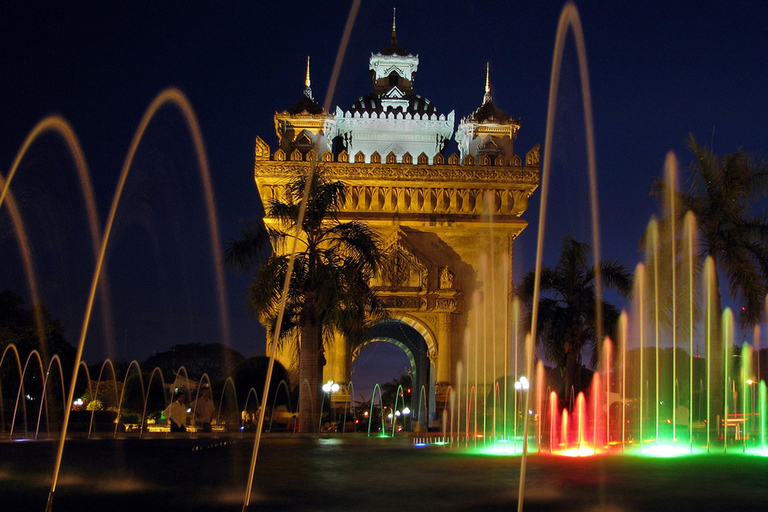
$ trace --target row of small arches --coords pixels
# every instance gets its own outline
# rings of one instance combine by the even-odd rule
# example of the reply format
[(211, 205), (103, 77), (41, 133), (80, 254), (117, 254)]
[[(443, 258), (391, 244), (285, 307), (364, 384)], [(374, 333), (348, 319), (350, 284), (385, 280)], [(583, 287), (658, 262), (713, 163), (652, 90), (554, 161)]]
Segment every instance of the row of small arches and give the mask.
[[(415, 213), (477, 214), (492, 213), (490, 214), (518, 215), (527, 208), (527, 197), (524, 192), (513, 190), (496, 190), (472, 189), (366, 186), (351, 186), (347, 195), (345, 209), (349, 211), (390, 212)], [(279, 186), (270, 186), (265, 190), (267, 198), (282, 199), (283, 188)]]
[(453, 119), (453, 112), (447, 118), (445, 114), (429, 114), (407, 113), (403, 114), (402, 112), (382, 112), (380, 113), (363, 111), (350, 112), (344, 112), (340, 109), (337, 109), (336, 118), (340, 118), (383, 119), (428, 120), (435, 121), (444, 121)]
[[(481, 155), (478, 159), (473, 155), (467, 155), (462, 159), (454, 153), (447, 158), (448, 165), (460, 165), (471, 166), (475, 165), (488, 166), (513, 166), (518, 167), (522, 165), (521, 157), (514, 155), (508, 162), (503, 155)], [(370, 163), (377, 164), (395, 164), (399, 163), (425, 165), (429, 165), (429, 157), (423, 152), (416, 158), (416, 162), (411, 154), (406, 151), (398, 163), (398, 157), (394, 152), (390, 152), (383, 159), (381, 154), (375, 151), (370, 155)], [(273, 160), (278, 161), (317, 161), (317, 155), (313, 149), (304, 154), (298, 149), (294, 149), (289, 155), (281, 148), (274, 152)], [(331, 150), (323, 153), (320, 160), (326, 162), (350, 163), (350, 155), (343, 149), (335, 158)], [(433, 165), (445, 165), (446, 159), (443, 154), (437, 152), (432, 159)], [(366, 156), (361, 150), (354, 155), (353, 163), (366, 163)]]
[(358, 187), (352, 186), (347, 197), (347, 208), (356, 211), (394, 211), (418, 213), (453, 213), (476, 214), (482, 213), (505, 214), (516, 214), (518, 203), (523, 198), (518, 191), (506, 190), (459, 189), (447, 188), (374, 187)]

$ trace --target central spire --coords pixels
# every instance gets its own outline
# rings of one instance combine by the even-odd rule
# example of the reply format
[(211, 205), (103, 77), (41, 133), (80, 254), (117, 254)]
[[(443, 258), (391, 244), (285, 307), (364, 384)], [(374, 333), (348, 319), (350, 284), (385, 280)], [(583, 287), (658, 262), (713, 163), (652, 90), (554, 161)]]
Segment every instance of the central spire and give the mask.
[(490, 65), (488, 61), (487, 63), (486, 71), (485, 92), (483, 101), (483, 105), (484, 104), (491, 102), (492, 100), (490, 89), (489, 71)]
[(313, 96), (310, 85), (311, 85), (310, 76), (310, 58), (311, 57), (307, 56), (307, 63), (306, 70), (305, 83), (304, 96), (308, 97), (309, 99), (313, 99)]
[(393, 8), (393, 20), (392, 25), (391, 44), (393, 45), (397, 45), (396, 24), (396, 8)]

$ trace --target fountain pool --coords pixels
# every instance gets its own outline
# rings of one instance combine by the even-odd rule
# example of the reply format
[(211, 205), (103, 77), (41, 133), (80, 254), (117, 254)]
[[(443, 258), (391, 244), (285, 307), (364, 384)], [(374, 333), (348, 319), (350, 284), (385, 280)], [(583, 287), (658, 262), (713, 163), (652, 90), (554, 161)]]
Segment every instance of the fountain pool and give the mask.
[[(515, 508), (520, 463), (518, 457), (488, 456), (441, 446), (416, 447), (408, 436), (391, 439), (359, 437), (264, 437), (255, 474), (250, 511), (330, 511), (351, 510), (386, 511), (405, 506), (422, 511), (507, 511)], [(156, 438), (72, 439), (67, 445), (56, 498), (56, 509), (84, 511), (174, 510), (220, 512), (241, 510), (253, 437), (232, 436), (171, 438), (165, 435)], [(768, 489), (761, 482), (768, 468), (768, 459), (746, 455), (706, 455), (662, 460), (635, 456), (571, 458), (532, 453), (528, 459), (525, 509), (533, 511), (578, 510), (626, 511), (747, 510), (768, 499)], [(44, 509), (57, 445), (50, 441), (17, 442), (4, 441), (0, 443), (0, 497), (6, 512)]]
[[(522, 489), (526, 489), (525, 506), (528, 510), (714, 510), (751, 509), (768, 498), (768, 490), (762, 484), (768, 458), (748, 455), (740, 434), (733, 429), (738, 448), (727, 455), (713, 453), (664, 459), (640, 457), (629, 450), (624, 457), (606, 456), (619, 448), (611, 448), (593, 457), (557, 457), (543, 451), (524, 458), (491, 456), (472, 450), (428, 444), (418, 447), (408, 435), (386, 439), (364, 436), (265, 436), (257, 465), (251, 455), (254, 438), (241, 434), (170, 436), (163, 434), (86, 438), (61, 432), (61, 441), (0, 439), (0, 496), (4, 511), (45, 509), (48, 491), (57, 488), (55, 509), (84, 511), (154, 509), (197, 511), (241, 510), (250, 467), (255, 467), (249, 510), (305, 511), (320, 510), (389, 510), (403, 505), (421, 510), (458, 511), (512, 510)], [(676, 360), (677, 339), (673, 340), (673, 373), (659, 378), (661, 363), (645, 368), (641, 351), (638, 384), (639, 404), (660, 402), (659, 385), (651, 392), (644, 392), (651, 371), (671, 389), (673, 410), (686, 399), (693, 405), (694, 379), (693, 344), (689, 344), (689, 359)], [(727, 395), (737, 380), (742, 387), (740, 409), (735, 398), (725, 396), (724, 405), (708, 417), (711, 425), (721, 410), (725, 419), (734, 411), (755, 416), (756, 406), (748, 407), (750, 372), (713, 379), (715, 393)], [(175, 103), (185, 114), (196, 142), (205, 185), (209, 185), (201, 137), (185, 97), (170, 89), (153, 102), (132, 145), (132, 153), (155, 110), (165, 103)], [(659, 440), (666, 414), (650, 403), (639, 413), (644, 419), (653, 410), (647, 431), (638, 432), (641, 445), (652, 430), (654, 442)], [(100, 262), (93, 278), (76, 360), (80, 361), (99, 275)], [(478, 432), (478, 419), (470, 430), (469, 407), (449, 423), (451, 432)], [(516, 405), (513, 433), (516, 439), (547, 439), (547, 430), (534, 432), (547, 416), (539, 405), (539, 421), (528, 434), (518, 438)], [(610, 445), (610, 418), (599, 435), (593, 419), (593, 444)], [(605, 379), (603, 396), (598, 385), (591, 411), (611, 397), (611, 380)], [(119, 197), (133, 157), (127, 158), (108, 223), (114, 220)], [(104, 257), (110, 229), (95, 239), (97, 262)], [(62, 119), (52, 118), (40, 125), (68, 133)], [(751, 438), (766, 440), (764, 423), (751, 425)], [(212, 258), (218, 258), (218, 236), (212, 228)], [(668, 441), (678, 439), (674, 411)], [(526, 357), (524, 375), (532, 376), (531, 357)], [(72, 403), (75, 379), (68, 397), (61, 397), (64, 404)], [(567, 423), (554, 414), (549, 427)], [(568, 430), (563, 426), (560, 441), (569, 444)], [(218, 296), (223, 296), (222, 277), (216, 277)], [(485, 441), (464, 439), (459, 447)], [(544, 404), (545, 396), (537, 391), (537, 404)], [(722, 352), (733, 345), (731, 335), (727, 340)], [(694, 424), (692, 411), (688, 416), (691, 433)], [(577, 430), (578, 443), (585, 437)], [(480, 407), (472, 400), (473, 412)], [(630, 439), (622, 432), (622, 443)], [(209, 225), (217, 224), (210, 214)]]

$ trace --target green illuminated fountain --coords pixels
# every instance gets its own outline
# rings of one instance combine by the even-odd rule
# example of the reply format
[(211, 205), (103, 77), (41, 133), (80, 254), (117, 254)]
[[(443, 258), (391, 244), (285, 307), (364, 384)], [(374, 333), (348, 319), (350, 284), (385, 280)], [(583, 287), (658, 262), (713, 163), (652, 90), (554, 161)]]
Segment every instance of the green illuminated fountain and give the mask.
[[(721, 308), (713, 259), (700, 264), (694, 256), (698, 229), (693, 214), (682, 215), (677, 200), (677, 160), (670, 154), (665, 164), (666, 204), (663, 218), (651, 220), (645, 237), (645, 260), (636, 266), (634, 299), (631, 309), (622, 315), (618, 339), (603, 341), (600, 362), (589, 390), (574, 397), (572, 409), (561, 408), (565, 401), (547, 387), (542, 361), (534, 365), (533, 341), (537, 333), (522, 333), (519, 305), (512, 306), (509, 372), (492, 391), (492, 405), (479, 399), (461, 367), (457, 369), (459, 383), (450, 395), (441, 433), (417, 438), (419, 447), (439, 444), (494, 453), (520, 455), (518, 506), (522, 509), (528, 453), (538, 452), (576, 457), (605, 454), (638, 453), (659, 456), (720, 452), (768, 455), (767, 385), (759, 370), (760, 328), (753, 331), (753, 342), (736, 347), (734, 311)], [(94, 205), (88, 207), (96, 262), (71, 381), (65, 383), (58, 358), (44, 369), (40, 355), (23, 362), (14, 346), (3, 351), (0, 368), (16, 367), (19, 377), (13, 415), (26, 406), (23, 389), (28, 366), (47, 382), (61, 380), (62, 402), (49, 406), (62, 408), (62, 425), (46, 508), (56, 509), (54, 497), (59, 478), (78, 372), (82, 371), (81, 358), (117, 206), (139, 141), (151, 118), (162, 105), (171, 104), (179, 107), (192, 133), (207, 201), (209, 227), (215, 251), (219, 245), (211, 187), (200, 131), (189, 104), (180, 92), (172, 88), (158, 95), (144, 117), (123, 168), (102, 237)], [(537, 269), (541, 271), (552, 134), (560, 64), (566, 32), (570, 27), (576, 35), (584, 99), (594, 230), (594, 261), (600, 260), (596, 178), (586, 54), (577, 11), (572, 4), (566, 4), (558, 29), (550, 93), (550, 106), (543, 169)], [(92, 197), (87, 170), (74, 134), (62, 118), (46, 118), (31, 133), (8, 174), (0, 180), (0, 207), (7, 207), (23, 255), (31, 296), (38, 293), (29, 249), (11, 191), (15, 171), (29, 144), (42, 132), (55, 131), (64, 137), (77, 164), (85, 198)], [(254, 485), (256, 458), (266, 408), (262, 408), (247, 485), (248, 494)], [(44, 409), (40, 404), (36, 429), (24, 428), (25, 437), (38, 437)], [(223, 299), (223, 277), (217, 276), (219, 299)], [(18, 439), (13, 418), (8, 438)], [(0, 400), (0, 417), (12, 407)], [(226, 333), (226, 312), (221, 310), (222, 330)], [(400, 391), (391, 410), (397, 410)], [(255, 391), (256, 399), (269, 393)], [(391, 437), (396, 438), (394, 417)], [(322, 446), (332, 452), (332, 442)], [(382, 419), (384, 412), (378, 385)]]

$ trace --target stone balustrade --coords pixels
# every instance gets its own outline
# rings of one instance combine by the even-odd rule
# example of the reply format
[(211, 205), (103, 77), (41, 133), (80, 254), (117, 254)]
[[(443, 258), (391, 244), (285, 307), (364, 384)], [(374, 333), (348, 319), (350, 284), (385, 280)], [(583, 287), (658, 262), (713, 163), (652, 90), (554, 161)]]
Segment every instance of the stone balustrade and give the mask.
[(500, 155), (494, 158), (486, 154), (477, 159), (469, 155), (461, 162), (455, 153), (445, 159), (442, 154), (435, 155), (430, 165), (428, 156), (423, 153), (414, 158), (407, 152), (399, 158), (392, 152), (383, 158), (376, 152), (370, 156), (370, 163), (366, 163), (366, 155), (360, 152), (354, 156), (354, 161), (350, 163), (350, 155), (343, 151), (335, 155), (328, 150), (319, 156), (312, 150), (305, 153), (295, 150), (288, 156), (280, 148), (272, 154), (267, 144), (257, 137), (255, 175), (263, 200), (282, 199), (286, 179), (313, 162), (317, 162), (327, 175), (345, 182), (349, 188), (345, 210), (351, 212), (379, 212), (405, 214), (438, 214), (479, 215), (486, 214), (520, 216), (527, 208), (530, 195), (537, 186), (539, 179), (539, 145), (535, 146), (526, 154), (525, 166), (516, 154), (508, 162)]

